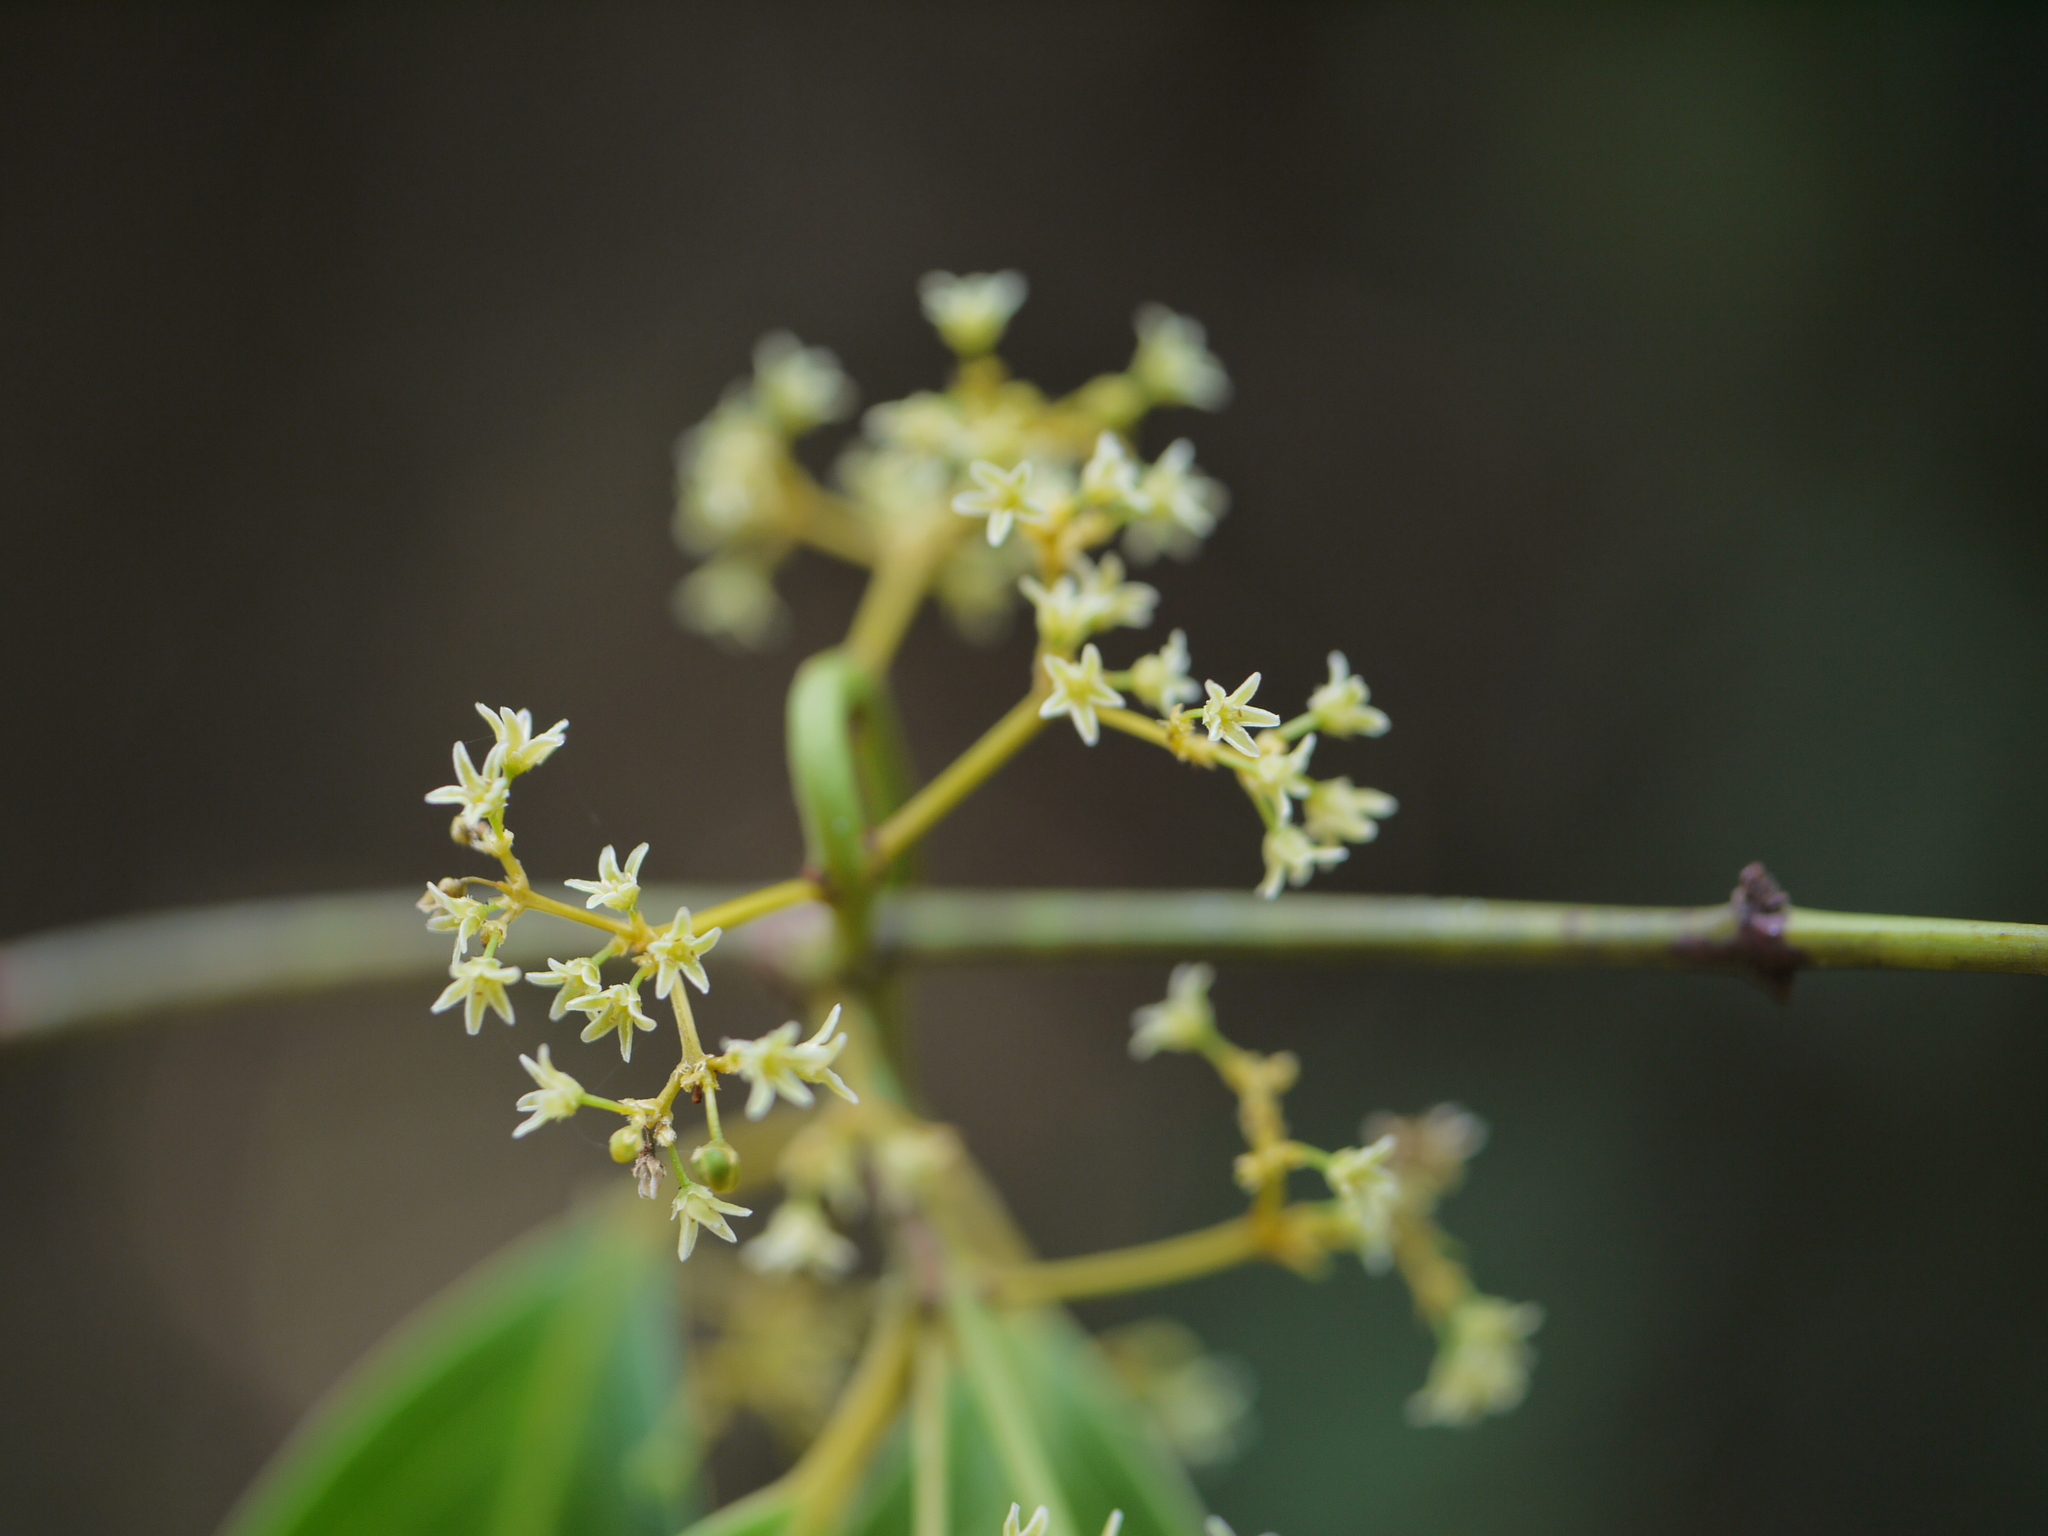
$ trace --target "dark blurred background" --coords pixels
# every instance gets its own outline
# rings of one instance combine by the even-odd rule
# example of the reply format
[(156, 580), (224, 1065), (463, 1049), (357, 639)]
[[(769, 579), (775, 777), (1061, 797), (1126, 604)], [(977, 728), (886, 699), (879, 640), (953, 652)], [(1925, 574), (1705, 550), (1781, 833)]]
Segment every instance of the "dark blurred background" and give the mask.
[[(1758, 856), (1808, 905), (2048, 920), (2044, 389), (2048, 384), (2048, 29), (2027, 14), (1620, 12), (822, 7), (10, 14), (0, 21), (0, 618), (7, 682), (0, 934), (226, 896), (409, 884), (456, 868), (442, 813), (421, 804), (479, 698), (574, 720), (570, 749), (522, 794), (521, 849), (557, 876), (645, 837), (661, 880), (779, 876), (799, 852), (780, 762), (781, 695), (793, 662), (843, 628), (857, 584), (821, 561), (794, 569), (795, 643), (769, 658), (730, 658), (670, 626), (669, 448), (775, 325), (836, 348), (872, 402), (937, 379), (943, 358), (912, 297), (921, 271), (1021, 266), (1034, 285), (1010, 352), (1055, 389), (1127, 357), (1131, 309), (1156, 298), (1204, 318), (1239, 390), (1227, 413), (1176, 418), (1236, 500), (1205, 561), (1157, 577), (1204, 673), (1302, 696), (1340, 644), (1396, 719), (1392, 735), (1317, 759), (1400, 796), (1402, 813), (1329, 887), (1631, 902), (1711, 902)], [(1241, 1530), (1288, 1532), (1904, 1531), (2037, 1529), (2048, 1483), (2044, 984), (2020, 977), (1808, 976), (1789, 1008), (1726, 979), (1643, 975), (1428, 976), (1238, 969), (1218, 987), (1226, 1024), (1251, 1044), (1303, 1053), (1302, 1134), (1332, 1145), (1368, 1110), (1465, 1101), (1496, 1133), (1448, 1216), (1489, 1288), (1546, 1305), (1537, 1388), (1520, 1413), (1467, 1434), (1407, 1429), (1400, 1411), (1429, 1354), (1393, 1283), (1242, 1272), (1090, 1319), (1171, 1310), (1259, 1373), (1259, 1439), (1208, 1491)], [(205, 1533), (314, 1395), (407, 1309), (609, 1168), (594, 1129), (507, 1141), (516, 1042), (427, 1015), (430, 984), (137, 1026), (0, 1057), (0, 1477), (10, 1530)], [(1125, 1018), (1163, 983), (1154, 969), (941, 974), (921, 984), (927, 1078), (1051, 1254), (1159, 1234), (1226, 1213), (1232, 1128), (1221, 1093), (1187, 1062), (1129, 1063)], [(1112, 739), (1091, 755), (1057, 731), (936, 840), (931, 872), (944, 881), (1251, 886), (1256, 831), (1229, 791)], [(1017, 693), (1025, 642), (971, 652), (926, 620), (900, 672), (920, 765), (939, 766)], [(712, 1030), (749, 1034), (782, 1004), (734, 982)]]

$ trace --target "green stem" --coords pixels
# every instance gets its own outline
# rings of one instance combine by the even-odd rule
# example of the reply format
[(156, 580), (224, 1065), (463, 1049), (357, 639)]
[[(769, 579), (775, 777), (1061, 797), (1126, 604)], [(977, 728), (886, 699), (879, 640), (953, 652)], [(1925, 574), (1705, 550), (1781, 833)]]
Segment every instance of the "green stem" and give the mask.
[[(1757, 964), (1736, 911), (1730, 904), (1685, 908), (1622, 907), (1443, 898), (1293, 893), (1270, 903), (1248, 893), (1205, 891), (931, 891), (893, 897), (877, 912), (878, 942), (904, 959), (930, 962), (1208, 957), (1283, 960), (1305, 959), (1451, 968), (1560, 967), (1745, 970)], [(1781, 938), (1794, 968), (1946, 970), (2048, 975), (2048, 927), (2027, 924), (1843, 913), (1792, 907), (1784, 915)]]
[(1039, 733), (1045, 723), (1037, 714), (1042, 695), (1036, 690), (1011, 709), (978, 740), (874, 830), (871, 840), (871, 867), (876, 874), (885, 870)]
[[(915, 963), (1211, 958), (1447, 968), (1568, 967), (1744, 970), (1732, 906), (1646, 908), (1307, 893), (1265, 902), (1248, 893), (1219, 891), (925, 891), (884, 892), (875, 907), (876, 943), (887, 957)], [(0, 944), (0, 1045), (118, 1020), (380, 983), (422, 981), (446, 972), (451, 943), (426, 929), (407, 889), (283, 898), (145, 914), (45, 932)], [(1794, 907), (1786, 915), (1782, 939), (1806, 968), (1961, 971), (2048, 975), (2048, 926), (1833, 912)], [(827, 935), (822, 912), (800, 908), (726, 935), (706, 959), (716, 968), (741, 962), (798, 963)], [(511, 963), (534, 966), (568, 935), (539, 916), (516, 924), (499, 955)], [(658, 907), (714, 908), (733, 888), (650, 886), (644, 900)], [(538, 1010), (547, 999), (520, 989), (516, 1000)]]

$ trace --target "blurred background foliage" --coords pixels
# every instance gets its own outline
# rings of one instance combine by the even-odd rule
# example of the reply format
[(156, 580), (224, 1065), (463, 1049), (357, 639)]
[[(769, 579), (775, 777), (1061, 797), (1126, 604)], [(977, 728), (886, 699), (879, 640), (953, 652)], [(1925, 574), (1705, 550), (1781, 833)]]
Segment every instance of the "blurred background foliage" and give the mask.
[[(1206, 559), (1161, 582), (1202, 671), (1303, 695), (1341, 644), (1397, 723), (1351, 761), (1404, 809), (1333, 887), (1615, 901), (1709, 902), (1756, 856), (1813, 906), (2042, 920), (2045, 805), (2048, 27), (2021, 11), (1642, 14), (1203, 6), (19, 12), (0, 18), (0, 627), (8, 673), (0, 934), (177, 902), (418, 881), (448, 865), (443, 816), (420, 804), (477, 697), (573, 719), (572, 742), (522, 808), (522, 852), (555, 874), (646, 837), (661, 880), (780, 875), (799, 852), (781, 769), (781, 696), (792, 662), (842, 629), (856, 581), (819, 561), (795, 572), (796, 641), (770, 658), (727, 658), (669, 625), (668, 448), (775, 325), (835, 348), (873, 401), (936, 379), (943, 361), (912, 296), (919, 272), (1021, 266), (1034, 286), (1009, 348), (1023, 372), (1062, 388), (1124, 358), (1131, 309), (1154, 297), (1203, 318), (1239, 389), (1226, 414), (1183, 422), (1236, 500)], [(1247, 1272), (1088, 1314), (1098, 1324), (1165, 1308), (1258, 1372), (1258, 1438), (1207, 1490), (1241, 1529), (1310, 1533), (2014, 1529), (2048, 1498), (2042, 989), (2021, 977), (1808, 976), (1789, 1010), (1726, 980), (1657, 976), (1404, 976), (1237, 968), (1217, 991), (1233, 1036), (1305, 1056), (1302, 1133), (1341, 1142), (1366, 1110), (1465, 1101), (1496, 1135), (1447, 1215), (1491, 1287), (1547, 1306), (1536, 1391), (1517, 1415), (1469, 1434), (1412, 1432), (1399, 1414), (1428, 1357), (1394, 1284)], [(510, 1143), (518, 1033), (468, 1041), (412, 988), (185, 1019), (0, 1057), (0, 1483), (19, 1529), (205, 1533), (314, 1396), (410, 1307), (608, 1170), (595, 1126)], [(939, 973), (919, 982), (924, 1076), (1051, 1255), (1164, 1233), (1230, 1210), (1228, 1106), (1192, 1063), (1130, 1064), (1123, 1021), (1162, 981), (1150, 969)], [(1112, 739), (1091, 755), (1054, 732), (933, 844), (938, 880), (1251, 886), (1259, 861), (1228, 791)], [(1027, 643), (968, 653), (927, 620), (901, 670), (903, 708), (923, 768), (943, 763), (1015, 695)], [(750, 1034), (782, 1006), (735, 979), (721, 986), (711, 1031)]]

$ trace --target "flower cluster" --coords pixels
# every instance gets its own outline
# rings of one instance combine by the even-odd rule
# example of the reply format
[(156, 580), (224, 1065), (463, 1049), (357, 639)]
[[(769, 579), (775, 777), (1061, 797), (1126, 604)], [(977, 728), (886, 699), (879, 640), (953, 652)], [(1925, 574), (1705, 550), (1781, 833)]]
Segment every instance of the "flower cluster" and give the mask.
[[(825, 483), (811, 476), (792, 451), (804, 434), (850, 415), (856, 394), (832, 354), (778, 332), (759, 343), (751, 378), (732, 386), (712, 413), (678, 442), (676, 536), (685, 551), (705, 560), (677, 589), (676, 614), (691, 628), (743, 647), (760, 648), (780, 635), (787, 617), (772, 583), (777, 568), (801, 545), (862, 566), (910, 544), (929, 548), (936, 594), (963, 633), (976, 640), (999, 634), (1031, 558), (1010, 531), (1021, 524), (1051, 536), (1066, 528), (1076, 550), (1121, 533), (1127, 554), (1140, 562), (1193, 555), (1225, 509), (1223, 488), (1194, 469), (1192, 444), (1177, 440), (1148, 465), (1129, 453), (1129, 436), (1152, 408), (1178, 406), (1215, 410), (1228, 399), (1229, 383), (1198, 322), (1154, 304), (1139, 310), (1131, 363), (1057, 399), (1010, 375), (995, 350), (1028, 293), (1015, 271), (961, 276), (934, 271), (918, 285), (922, 308), (958, 365), (949, 386), (871, 407)], [(982, 523), (986, 541), (962, 541), (963, 518)]]
[[(1297, 1223), (1282, 1226), (1274, 1256), (1297, 1264), (1329, 1249), (1355, 1252), (1370, 1275), (1399, 1267), (1421, 1313), (1438, 1331), (1439, 1351), (1428, 1381), (1410, 1404), (1410, 1419), (1419, 1425), (1463, 1426), (1514, 1407), (1525, 1393), (1532, 1354), (1526, 1340), (1542, 1320), (1541, 1308), (1481, 1295), (1434, 1221), (1435, 1207), (1461, 1182), (1465, 1165), (1486, 1141), (1484, 1123), (1455, 1105), (1440, 1105), (1417, 1117), (1375, 1115), (1363, 1123), (1360, 1144), (1326, 1152), (1292, 1137), (1280, 1101), (1297, 1080), (1299, 1065), (1290, 1054), (1264, 1055), (1237, 1047), (1220, 1032), (1210, 995), (1216, 973), (1206, 964), (1181, 964), (1172, 972), (1166, 998), (1135, 1010), (1130, 1053), (1141, 1060), (1170, 1051), (1203, 1056), (1238, 1099), (1239, 1121), (1248, 1148), (1236, 1161), (1237, 1182), (1268, 1215), (1287, 1209), (1301, 1213)], [(1299, 1169), (1319, 1174), (1331, 1198), (1327, 1203), (1286, 1207), (1288, 1178)]]
[[(592, 953), (554, 959), (522, 979), (552, 991), (549, 1021), (579, 1015), (584, 1043), (615, 1037), (622, 1061), (630, 1062), (636, 1037), (658, 1027), (644, 1006), (646, 989), (675, 1012), (682, 1057), (655, 1099), (615, 1101), (595, 1095), (553, 1062), (549, 1044), (518, 1059), (536, 1086), (515, 1105), (527, 1118), (512, 1132), (516, 1138), (591, 1106), (618, 1114), (625, 1122), (611, 1141), (615, 1159), (632, 1165), (641, 1194), (652, 1198), (662, 1184), (664, 1155), (678, 1187), (670, 1213), (680, 1224), (679, 1255), (688, 1259), (702, 1230), (736, 1241), (726, 1217), (753, 1213), (722, 1198), (737, 1182), (738, 1158), (718, 1128), (717, 1092), (721, 1077), (735, 1077), (749, 1089), (746, 1116), (759, 1120), (778, 1098), (808, 1108), (816, 1084), (853, 1103), (858, 1097), (833, 1067), (847, 1044), (837, 1006), (806, 1041), (793, 1021), (756, 1040), (726, 1040), (721, 1055), (707, 1055), (700, 1045), (685, 983), (703, 995), (711, 989), (704, 963), (724, 929), (681, 906), (668, 922), (650, 924), (640, 912), (641, 870), (650, 848), (642, 842), (621, 863), (614, 845), (602, 849), (595, 878), (563, 882), (585, 898), (581, 908), (534, 890), (505, 824), (513, 779), (539, 765), (565, 744), (566, 720), (536, 735), (529, 712), (476, 706), (497, 738), (479, 768), (462, 742), (453, 747), (456, 782), (427, 794), (428, 803), (455, 805), (455, 839), (498, 860), (502, 878), (461, 877), (430, 884), (419, 903), (430, 931), (454, 935), (449, 982), (432, 1008), (437, 1013), (463, 1007), (466, 1029), (474, 1036), (488, 1013), (516, 1022), (510, 988), (523, 972), (498, 958), (513, 922), (535, 910), (597, 929), (606, 941)], [(783, 1206), (757, 1244), (762, 1270), (843, 1274), (855, 1255), (815, 1206), (793, 1201)], [(808, 420), (833, 399), (820, 361), (785, 347), (765, 351), (763, 394), (779, 421)], [(685, 1094), (706, 1105), (708, 1137), (685, 1164), (676, 1146), (674, 1107)], [(623, 977), (607, 977), (611, 964), (628, 968)]]

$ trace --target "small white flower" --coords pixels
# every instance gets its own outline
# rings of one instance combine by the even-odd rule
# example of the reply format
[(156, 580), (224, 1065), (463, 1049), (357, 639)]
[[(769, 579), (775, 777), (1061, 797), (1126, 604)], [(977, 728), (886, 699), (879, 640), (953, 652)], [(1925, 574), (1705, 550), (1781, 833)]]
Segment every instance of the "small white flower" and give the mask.
[(954, 511), (964, 516), (987, 518), (988, 543), (997, 547), (1005, 541), (1013, 521), (1040, 523), (1045, 519), (1044, 506), (1027, 495), (1031, 485), (1032, 466), (1029, 460), (1020, 461), (1008, 472), (983, 458), (969, 465), (969, 475), (980, 489), (961, 492), (952, 501)]
[(1128, 371), (1154, 401), (1164, 404), (1187, 404), (1211, 411), (1221, 408), (1230, 398), (1230, 382), (1219, 360), (1207, 349), (1205, 328), (1197, 321), (1157, 304), (1147, 304), (1134, 317), (1139, 344)]
[(1213, 530), (1228, 497), (1219, 483), (1194, 468), (1195, 447), (1190, 440), (1183, 438), (1174, 441), (1144, 473), (1139, 490), (1156, 522), (1168, 523), (1196, 539), (1206, 538)]
[(1316, 782), (1304, 800), (1304, 826), (1312, 838), (1323, 843), (1364, 843), (1374, 839), (1378, 832), (1377, 821), (1395, 813), (1399, 806), (1393, 797), (1373, 789), (1354, 786), (1347, 777)]
[(1163, 1051), (1195, 1051), (1214, 1036), (1215, 1020), (1209, 993), (1216, 976), (1212, 967), (1203, 963), (1181, 963), (1172, 971), (1165, 1000), (1143, 1006), (1134, 1012), (1130, 1053), (1135, 1059), (1148, 1059)]
[(1124, 697), (1103, 680), (1103, 664), (1098, 648), (1091, 643), (1085, 646), (1078, 661), (1047, 653), (1042, 660), (1053, 685), (1052, 690), (1039, 709), (1040, 718), (1049, 720), (1063, 716), (1071, 718), (1082, 741), (1091, 747), (1099, 740), (1098, 707), (1121, 707)]
[(1049, 1525), (1049, 1510), (1044, 1506), (1040, 1505), (1029, 1520), (1020, 1526), (1022, 1515), (1021, 1506), (1013, 1503), (1003, 1525), (1002, 1536), (1047, 1536)]
[(530, 1114), (530, 1118), (513, 1130), (514, 1138), (522, 1138), (546, 1122), (571, 1118), (581, 1106), (583, 1089), (576, 1079), (552, 1066), (549, 1047), (544, 1043), (539, 1049), (538, 1059), (521, 1055), (519, 1060), (537, 1086), (516, 1101), (515, 1111)]
[(492, 955), (482, 955), (451, 964), (449, 973), (452, 979), (431, 1009), (436, 1014), (462, 1003), (464, 1007), (466, 1031), (472, 1035), (478, 1034), (486, 1009), (496, 1013), (509, 1025), (514, 1023), (513, 1006), (505, 990), (507, 983), (517, 982), (522, 974), (518, 968), (501, 965)]
[(466, 952), (468, 942), (479, 933), (489, 919), (491, 909), (488, 903), (460, 894), (451, 894), (435, 884), (428, 884), (425, 893), (416, 905), (419, 911), (428, 914), (427, 929), (431, 932), (451, 932), (456, 934), (454, 956), (459, 960)]
[(1333, 651), (1328, 656), (1329, 680), (1313, 692), (1309, 700), (1309, 711), (1316, 716), (1317, 729), (1336, 737), (1379, 736), (1389, 730), (1391, 722), (1385, 713), (1368, 705), (1369, 690), (1363, 679), (1351, 674), (1344, 653)]
[(699, 936), (693, 931), (688, 907), (678, 908), (675, 919), (647, 944), (645, 952), (656, 964), (655, 992), (658, 999), (667, 999), (680, 976), (686, 977), (702, 993), (709, 993), (709, 983), (702, 964), (702, 956), (715, 946), (723, 930), (715, 926)]
[(495, 711), (479, 702), (475, 708), (491, 727), (502, 755), (502, 768), (507, 779), (514, 778), (538, 766), (565, 744), (565, 732), (570, 722), (561, 719), (546, 731), (535, 736), (530, 711), (523, 709), (516, 711), (504, 706)]
[(771, 572), (751, 557), (733, 555), (712, 559), (688, 574), (676, 587), (672, 601), (673, 615), (684, 626), (724, 645), (744, 650), (763, 650), (780, 636), (787, 626), (789, 614), (774, 586)]
[(1290, 751), (1278, 733), (1267, 732), (1257, 739), (1262, 753), (1254, 763), (1239, 770), (1258, 796), (1271, 806), (1280, 821), (1285, 822), (1292, 819), (1292, 800), (1307, 797), (1315, 786), (1306, 773), (1318, 738), (1310, 733)]
[(978, 357), (992, 350), (1000, 340), (1009, 322), (1026, 298), (1027, 282), (1023, 275), (1011, 269), (999, 272), (959, 276), (939, 270), (925, 274), (918, 286), (923, 311), (950, 349), (963, 358)]
[(790, 1198), (779, 1206), (760, 1235), (742, 1247), (741, 1260), (758, 1273), (786, 1276), (808, 1273), (823, 1279), (836, 1279), (847, 1273), (859, 1259), (856, 1246), (833, 1228), (816, 1201)]
[(530, 984), (559, 989), (550, 1007), (549, 1020), (557, 1020), (579, 1000), (601, 991), (604, 985), (597, 961), (587, 956), (565, 962), (549, 959), (549, 974), (529, 973), (526, 978)]
[(1186, 560), (1196, 553), (1228, 505), (1228, 492), (1218, 481), (1193, 469), (1194, 447), (1185, 438), (1170, 445), (1140, 478), (1140, 495), (1144, 504), (1126, 527), (1124, 545), (1136, 561), (1149, 564), (1163, 554)]
[(1145, 583), (1126, 581), (1124, 563), (1113, 553), (1105, 553), (1098, 562), (1091, 562), (1084, 556), (1075, 557), (1077, 589), (1089, 632), (1096, 632), (1118, 627), (1149, 627), (1159, 596), (1157, 589)]
[(502, 748), (494, 746), (487, 755), (481, 771), (474, 765), (465, 744), (457, 741), (453, 749), (453, 762), (457, 783), (432, 790), (425, 797), (426, 803), (458, 805), (461, 820), (475, 826), (487, 825), (490, 818), (506, 809), (510, 785), (505, 775)]
[(1249, 733), (1249, 729), (1274, 727), (1282, 723), (1277, 715), (1249, 703), (1262, 681), (1262, 674), (1254, 671), (1235, 691), (1227, 693), (1213, 680), (1204, 682), (1208, 697), (1201, 711), (1201, 719), (1207, 728), (1209, 741), (1223, 741), (1247, 758), (1256, 760), (1262, 755)]
[(1127, 509), (1142, 512), (1149, 509), (1152, 500), (1140, 489), (1138, 467), (1121, 436), (1105, 429), (1099, 436), (1091, 457), (1082, 470), (1079, 489), (1080, 499), (1084, 505)]
[(1475, 1295), (1460, 1303), (1442, 1330), (1438, 1351), (1424, 1387), (1409, 1400), (1408, 1419), (1417, 1425), (1466, 1427), (1489, 1414), (1507, 1412), (1519, 1404), (1526, 1394), (1534, 1353), (1526, 1341), (1540, 1326), (1544, 1316), (1540, 1306)]
[(571, 879), (564, 882), (569, 887), (589, 893), (586, 902), (587, 910), (603, 906), (623, 911), (632, 911), (639, 897), (638, 872), (650, 846), (643, 842), (631, 852), (622, 869), (612, 845), (606, 845), (600, 856), (598, 879), (594, 881)]
[(729, 1242), (738, 1240), (724, 1217), (728, 1215), (749, 1216), (752, 1210), (719, 1200), (710, 1190), (692, 1182), (686, 1182), (672, 1203), (671, 1219), (680, 1219), (682, 1224), (678, 1247), (679, 1260), (687, 1261), (694, 1249), (699, 1228), (707, 1230)]
[(833, 352), (822, 347), (806, 347), (788, 331), (778, 331), (763, 337), (753, 351), (755, 398), (784, 431), (795, 435), (820, 424), (843, 419), (852, 409), (857, 395)]
[(1018, 588), (1033, 606), (1039, 639), (1044, 649), (1062, 653), (1073, 651), (1090, 633), (1091, 608), (1073, 574), (1062, 574), (1048, 587), (1030, 575), (1019, 579)]
[(1160, 715), (1167, 715), (1178, 704), (1192, 701), (1201, 695), (1201, 689), (1189, 677), (1189, 653), (1184, 631), (1177, 629), (1172, 632), (1166, 645), (1158, 651), (1138, 658), (1130, 669), (1130, 689), (1135, 695)]
[(779, 1096), (803, 1108), (815, 1102), (807, 1083), (820, 1083), (848, 1102), (858, 1102), (857, 1096), (830, 1067), (847, 1043), (845, 1035), (835, 1035), (843, 1009), (836, 1004), (818, 1031), (808, 1040), (798, 1044), (799, 1025), (792, 1020), (754, 1041), (724, 1041), (726, 1051), (733, 1059), (733, 1069), (752, 1086), (745, 1112), (749, 1119), (760, 1120)]
[(1284, 885), (1302, 886), (1316, 871), (1342, 862), (1349, 856), (1346, 847), (1319, 845), (1297, 825), (1282, 825), (1267, 833), (1261, 846), (1266, 868), (1265, 878), (1257, 888), (1258, 894), (1269, 899), (1277, 897)]
[(625, 981), (577, 998), (566, 1004), (567, 1009), (588, 1015), (589, 1021), (582, 1030), (581, 1039), (589, 1043), (615, 1031), (618, 1035), (622, 1059), (630, 1061), (634, 1031), (652, 1031), (656, 1024), (641, 1010), (636, 984)]
[(1396, 1138), (1389, 1133), (1363, 1148), (1343, 1148), (1332, 1154), (1324, 1171), (1325, 1180), (1355, 1228), (1356, 1242), (1362, 1260), (1371, 1273), (1384, 1273), (1392, 1261), (1391, 1233), (1393, 1217), (1400, 1198), (1400, 1184), (1389, 1164), (1396, 1150)]

